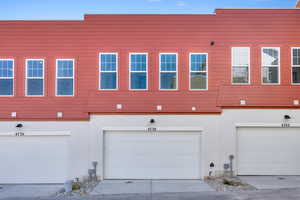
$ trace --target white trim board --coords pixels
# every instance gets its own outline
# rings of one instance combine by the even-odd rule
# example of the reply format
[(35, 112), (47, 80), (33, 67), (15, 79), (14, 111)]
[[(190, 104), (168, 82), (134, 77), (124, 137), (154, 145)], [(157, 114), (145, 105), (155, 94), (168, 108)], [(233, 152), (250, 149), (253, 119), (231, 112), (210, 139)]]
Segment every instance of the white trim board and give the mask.
[(202, 128), (196, 127), (179, 127), (181, 128), (173, 127), (158, 127), (151, 126), (147, 127), (104, 127), (101, 132), (108, 131), (148, 131), (148, 128), (156, 128), (156, 131), (168, 131), (181, 132), (185, 131), (186, 132), (202, 132), (203, 130)]
[(20, 132), (24, 133), (24, 136), (20, 136), (20, 137), (33, 136), (69, 136), (72, 134), (68, 131), (25, 131), (17, 130), (14, 132), (5, 132), (1, 133), (0, 131), (0, 136), (16, 136), (17, 131), (18, 132)]
[[(254, 123), (236, 124), (236, 128), (242, 128), (247, 127), (252, 128), (250, 127), (257, 128), (255, 127), (260, 128), (273, 128), (271, 127), (276, 128), (300, 128), (300, 124), (298, 123), (286, 123), (282, 122), (284, 123)], [(287, 127), (283, 127), (282, 124), (289, 124), (289, 126)]]

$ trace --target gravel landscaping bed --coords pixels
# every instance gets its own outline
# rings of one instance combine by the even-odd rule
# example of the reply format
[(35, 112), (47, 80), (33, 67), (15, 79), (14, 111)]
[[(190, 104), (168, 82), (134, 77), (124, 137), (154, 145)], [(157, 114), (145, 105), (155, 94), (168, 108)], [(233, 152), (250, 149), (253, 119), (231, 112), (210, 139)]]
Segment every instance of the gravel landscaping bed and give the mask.
[(87, 195), (93, 190), (95, 186), (97, 186), (100, 181), (96, 180), (91, 181), (85, 180), (81, 182), (78, 181), (78, 180), (73, 183), (73, 188), (72, 192), (69, 193), (65, 192), (65, 189), (63, 189), (55, 196), (58, 197), (67, 197), (65, 196), (74, 197), (79, 197)]
[(246, 183), (244, 183), (237, 177), (226, 177), (222, 176), (224, 177), (207, 177), (204, 181), (217, 191), (227, 191), (231, 192), (248, 191), (257, 190), (256, 188)]

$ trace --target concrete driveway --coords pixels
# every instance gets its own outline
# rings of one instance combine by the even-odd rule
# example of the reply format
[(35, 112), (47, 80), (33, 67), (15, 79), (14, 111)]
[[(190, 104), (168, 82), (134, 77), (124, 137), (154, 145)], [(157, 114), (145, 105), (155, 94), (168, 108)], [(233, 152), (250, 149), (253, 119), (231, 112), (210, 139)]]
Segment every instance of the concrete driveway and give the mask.
[(191, 192), (189, 193), (196, 192), (206, 192), (215, 191), (203, 181), (199, 180), (105, 180), (96, 186), (92, 192), (91, 191), (91, 195), (95, 195), (130, 194), (145, 194), (166, 193), (170, 193), (177, 192), (175, 193)]
[(59, 184), (23, 184), (21, 185), (0, 185), (0, 199), (21, 198), (32, 198), (49, 197), (54, 195), (58, 193), (63, 187), (63, 185)]
[(239, 177), (242, 181), (251, 185), (258, 189), (281, 189), (296, 188), (300, 188), (300, 176), (239, 176)]

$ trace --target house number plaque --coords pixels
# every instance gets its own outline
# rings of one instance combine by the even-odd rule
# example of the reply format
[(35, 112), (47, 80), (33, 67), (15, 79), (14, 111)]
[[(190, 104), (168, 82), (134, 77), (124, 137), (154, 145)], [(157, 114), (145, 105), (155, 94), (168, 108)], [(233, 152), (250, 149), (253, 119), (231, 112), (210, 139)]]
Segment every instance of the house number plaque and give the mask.
[(157, 131), (157, 128), (151, 127), (149, 127), (148, 130), (148, 132), (153, 132)]
[(282, 122), (281, 127), (285, 128), (290, 127), (290, 124), (288, 123), (283, 123)]
[(17, 132), (16, 131), (15, 136), (24, 136), (26, 134), (23, 132)]

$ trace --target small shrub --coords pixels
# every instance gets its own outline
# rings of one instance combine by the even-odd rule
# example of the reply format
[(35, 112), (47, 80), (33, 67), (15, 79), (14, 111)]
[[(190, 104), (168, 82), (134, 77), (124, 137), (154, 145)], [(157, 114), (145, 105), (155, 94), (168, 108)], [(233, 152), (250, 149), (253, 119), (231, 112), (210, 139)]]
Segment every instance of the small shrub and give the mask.
[(81, 186), (79, 182), (77, 182), (72, 185), (72, 190), (80, 190), (81, 188)]
[(224, 185), (235, 186), (242, 186), (243, 184), (239, 182), (231, 180), (225, 178), (224, 177), (223, 182)]

